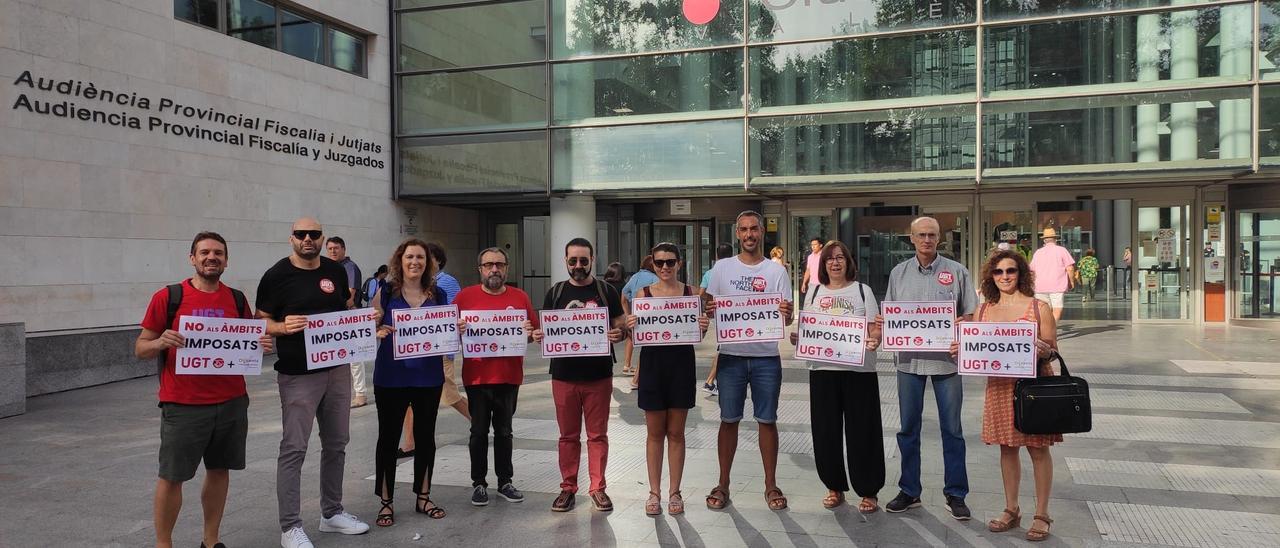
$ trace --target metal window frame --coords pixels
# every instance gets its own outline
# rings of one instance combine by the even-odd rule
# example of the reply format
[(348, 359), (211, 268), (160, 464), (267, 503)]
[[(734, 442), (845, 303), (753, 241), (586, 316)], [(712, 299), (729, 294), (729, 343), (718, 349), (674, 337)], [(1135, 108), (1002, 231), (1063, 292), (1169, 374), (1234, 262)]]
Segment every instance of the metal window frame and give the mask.
[[(369, 54), (368, 50), (369, 36), (329, 17), (303, 6), (277, 0), (256, 0), (259, 2), (271, 6), (275, 14), (274, 24), (255, 27), (246, 27), (240, 31), (274, 28), (275, 32), (274, 44), (270, 46), (253, 43), (304, 61), (320, 64), (343, 72), (368, 79)], [(322, 60), (318, 62), (289, 54), (282, 49), (283, 34), (282, 29), (282, 12), (287, 11), (291, 14), (321, 25), (321, 35)], [(363, 60), (360, 65), (361, 69), (358, 73), (335, 66), (332, 57), (331, 30), (338, 31), (353, 37), (360, 42)], [(229, 28), (229, 16), (230, 0), (202, 0), (208, 2), (214, 2), (217, 7), (217, 25), (212, 27), (180, 17), (174, 12), (174, 19), (207, 30), (215, 31), (226, 36), (249, 42), (231, 35), (232, 29)]]

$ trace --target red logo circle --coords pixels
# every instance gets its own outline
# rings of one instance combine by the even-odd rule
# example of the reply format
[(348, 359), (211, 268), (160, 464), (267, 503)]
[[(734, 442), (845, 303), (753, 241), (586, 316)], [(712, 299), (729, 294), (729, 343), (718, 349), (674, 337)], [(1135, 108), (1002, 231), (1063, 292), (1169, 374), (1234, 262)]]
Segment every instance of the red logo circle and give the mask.
[(331, 294), (335, 292), (335, 287), (334, 282), (327, 278), (322, 278), (319, 283), (319, 286), (322, 291), (327, 294)]
[(683, 14), (688, 21), (696, 25), (703, 25), (708, 23), (716, 17), (720, 6), (719, 0), (683, 0), (682, 7)]
[(752, 279), (752, 287), (753, 291), (757, 292), (761, 292), (765, 291), (766, 287), (766, 280), (762, 277), (758, 276)]
[(913, 343), (918, 346), (923, 345), (924, 341), (922, 337), (915, 337)]
[(939, 283), (943, 285), (951, 285), (954, 281), (954, 277), (952, 273), (948, 271), (943, 271), (938, 274), (937, 278)]
[(574, 351), (578, 351), (581, 347), (580, 343), (574, 341), (571, 345), (571, 349)]
[(495, 353), (498, 349), (498, 344), (496, 343), (491, 343), (490, 346), (490, 351)]
[(347, 355), (347, 350), (345, 349), (338, 349), (337, 354), (338, 358), (345, 358)]
[(663, 339), (666, 340), (671, 340), (672, 336), (671, 332), (668, 331), (663, 333)]
[(753, 337), (755, 333), (754, 329), (750, 328), (747, 328), (745, 332), (746, 336), (749, 337)]
[(430, 351), (432, 347), (432, 342), (428, 341), (424, 343), (424, 350)]
[(216, 368), (220, 368), (224, 366), (225, 364), (224, 360), (221, 358), (215, 358), (213, 362), (213, 367)]
[(834, 298), (829, 296), (825, 296), (819, 300), (819, 307), (825, 309), (830, 309), (834, 303)]
[(1001, 369), (1001, 363), (998, 361), (992, 361), (991, 363), (991, 367), (993, 370), (997, 370)]
[(828, 358), (829, 357), (833, 356), (834, 352), (832, 348), (828, 348), (825, 350), (825, 354)]

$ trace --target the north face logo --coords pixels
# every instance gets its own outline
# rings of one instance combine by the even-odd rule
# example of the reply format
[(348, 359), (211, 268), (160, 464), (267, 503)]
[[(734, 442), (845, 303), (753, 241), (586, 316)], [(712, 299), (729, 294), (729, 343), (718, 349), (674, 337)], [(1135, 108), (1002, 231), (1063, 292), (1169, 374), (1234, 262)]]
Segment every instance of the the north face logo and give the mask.
[(713, 20), (718, 13), (720, 2), (719, 0), (683, 0), (682, 9), (683, 14), (688, 21), (696, 25), (703, 25), (708, 23)]

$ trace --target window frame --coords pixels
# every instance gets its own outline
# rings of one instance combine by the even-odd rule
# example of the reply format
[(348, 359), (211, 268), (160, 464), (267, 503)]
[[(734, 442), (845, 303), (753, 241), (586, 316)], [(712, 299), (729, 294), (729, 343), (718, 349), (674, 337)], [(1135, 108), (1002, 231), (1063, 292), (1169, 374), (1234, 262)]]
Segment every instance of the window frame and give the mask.
[[(274, 45), (264, 46), (232, 35), (228, 22), (230, 5), (229, 0), (202, 0), (215, 2), (217, 6), (217, 24), (215, 28), (179, 16), (175, 9), (173, 19), (206, 30), (214, 31), (229, 37), (273, 50), (293, 58), (326, 66), (345, 73), (368, 79), (369, 62), (368, 55), (369, 35), (311, 10), (304, 6), (281, 2), (277, 0), (257, 0), (262, 3), (271, 6), (275, 13), (274, 27), (275, 31)], [(286, 52), (283, 48), (283, 26), (282, 19), (285, 11), (291, 15), (321, 25), (321, 36), (322, 60), (318, 62)], [(331, 30), (344, 33), (359, 41), (364, 59), (360, 64), (362, 71), (355, 72), (336, 66), (333, 59), (330, 35)]]

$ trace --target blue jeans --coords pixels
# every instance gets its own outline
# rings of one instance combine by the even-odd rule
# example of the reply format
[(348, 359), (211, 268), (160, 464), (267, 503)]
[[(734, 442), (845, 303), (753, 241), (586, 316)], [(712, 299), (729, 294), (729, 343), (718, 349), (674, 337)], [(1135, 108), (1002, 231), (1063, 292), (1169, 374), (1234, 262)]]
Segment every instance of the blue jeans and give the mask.
[(753, 404), (753, 413), (757, 423), (772, 424), (776, 422), (781, 385), (781, 362), (779, 356), (759, 357), (746, 357), (720, 354), (717, 371), (717, 380), (719, 387), (719, 403), (721, 411), (721, 422), (734, 423), (742, 421), (748, 386)]
[(964, 498), (969, 492), (965, 456), (966, 451), (961, 422), (962, 378), (956, 374), (927, 376), (910, 374), (899, 371), (897, 377), (901, 424), (897, 440), (902, 460), (899, 489), (911, 497), (919, 497), (922, 490), (920, 479), (921, 458), (920, 453), (920, 439), (925, 386), (926, 380), (931, 378), (938, 410), (943, 448), (944, 472), (944, 494)]

